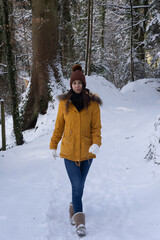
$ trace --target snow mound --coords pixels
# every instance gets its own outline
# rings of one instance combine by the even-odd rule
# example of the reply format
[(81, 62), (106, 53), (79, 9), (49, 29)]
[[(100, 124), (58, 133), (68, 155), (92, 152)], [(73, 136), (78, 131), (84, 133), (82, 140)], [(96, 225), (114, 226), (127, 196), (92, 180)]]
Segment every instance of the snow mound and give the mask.
[(119, 90), (110, 82), (103, 77), (94, 75), (92, 76), (88, 76), (86, 77), (87, 87), (88, 88), (92, 91), (90, 92), (96, 93), (102, 98), (104, 106), (109, 106), (113, 104), (117, 104), (123, 97)]
[(152, 103), (153, 102), (160, 103), (160, 79), (154, 79), (150, 78), (152, 79), (141, 79), (134, 82), (131, 82), (126, 85), (121, 89), (121, 93), (127, 98), (133, 101), (142, 102)]

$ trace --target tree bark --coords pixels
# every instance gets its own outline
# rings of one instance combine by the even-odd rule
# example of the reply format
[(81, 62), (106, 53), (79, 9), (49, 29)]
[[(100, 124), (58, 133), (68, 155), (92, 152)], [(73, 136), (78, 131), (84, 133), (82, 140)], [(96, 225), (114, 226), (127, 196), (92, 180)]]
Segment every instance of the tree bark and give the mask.
[(4, 24), (4, 32), (6, 44), (5, 43), (6, 52), (7, 64), (8, 72), (8, 76), (9, 80), (10, 88), (12, 99), (12, 108), (13, 122), (13, 126), (16, 140), (16, 144), (19, 145), (23, 144), (23, 137), (22, 133), (20, 117), (19, 118), (18, 100), (16, 84), (16, 71), (13, 54), (12, 50), (11, 37), (11, 32), (9, 26), (9, 17), (8, 10), (9, 12), (8, 5), (8, 0), (3, 0), (3, 6)]
[(88, 60), (89, 50), (89, 46), (90, 32), (90, 14), (91, 0), (88, 0), (88, 21), (87, 36), (87, 40), (86, 49), (85, 64), (85, 76), (88, 72)]
[(70, 72), (70, 65), (73, 61), (74, 62), (75, 55), (74, 46), (74, 35), (73, 26), (71, 22), (71, 18), (70, 7), (71, 2), (68, 0), (63, 0), (62, 3), (61, 23), (60, 39), (61, 51), (61, 60), (63, 72), (63, 73), (66, 78)]
[(44, 114), (46, 113), (48, 106), (48, 102), (50, 98), (49, 93), (48, 85), (50, 78), (50, 70), (52, 69), (55, 79), (59, 83), (60, 79), (57, 62), (59, 61), (58, 56), (59, 51), (58, 48), (58, 13), (57, 0), (45, 0), (47, 1), (42, 0), (36, 1), (38, 0), (32, 0), (32, 12), (33, 20), (32, 24), (33, 24), (32, 28), (33, 34), (32, 32), (33, 44), (33, 65), (32, 70), (31, 85), (29, 97), (26, 105), (24, 114), (23, 119), (23, 130), (31, 128), (35, 126), (37, 119), (39, 113)]
[(4, 105), (4, 101), (2, 100), (0, 101), (1, 103), (1, 126), (2, 140), (2, 150), (5, 151), (6, 149), (6, 140), (5, 125), (5, 114)]
[(133, 33), (134, 35), (133, 26), (134, 22), (133, 21), (133, 9), (132, 0), (130, 0), (130, 7), (131, 21), (131, 26), (130, 41), (130, 59), (131, 65), (130, 63), (131, 78), (133, 82), (134, 80), (134, 62), (133, 58), (134, 60), (133, 51)]
[(90, 22), (91, 20), (90, 27), (90, 31), (89, 46), (89, 53), (88, 68), (88, 75), (92, 74), (91, 73), (91, 62), (92, 48), (92, 39), (93, 25), (93, 0), (91, 0), (91, 5), (90, 16), (91, 14), (90, 19), (91, 17)]
[(145, 59), (145, 54), (144, 43), (146, 31), (146, 21), (147, 21), (146, 17), (148, 10), (148, 0), (144, 0), (143, 3), (144, 8), (139, 8), (138, 6), (142, 5), (141, 4), (139, 0), (132, 0), (132, 6), (135, 6), (138, 7), (134, 9), (133, 18), (133, 22), (134, 24), (133, 29), (134, 41), (133, 43), (136, 54), (136, 57), (144, 63)]
[[(143, 23), (143, 27), (141, 28), (141, 32), (139, 40), (141, 41), (141, 43), (139, 49), (140, 54), (140, 58), (144, 63), (145, 61), (145, 57), (146, 55), (144, 47), (144, 43), (146, 32), (147, 23), (147, 19), (148, 7), (144, 7), (143, 12), (143, 16), (144, 20)], [(149, 5), (149, 1), (148, 0), (144, 0), (144, 6), (148, 6)]]
[(101, 44), (102, 50), (102, 59), (103, 57), (105, 43), (104, 42), (105, 27), (105, 22), (106, 10), (106, 6), (103, 2), (102, 9), (102, 28), (101, 32), (102, 30), (101, 38), (101, 42), (102, 46)]

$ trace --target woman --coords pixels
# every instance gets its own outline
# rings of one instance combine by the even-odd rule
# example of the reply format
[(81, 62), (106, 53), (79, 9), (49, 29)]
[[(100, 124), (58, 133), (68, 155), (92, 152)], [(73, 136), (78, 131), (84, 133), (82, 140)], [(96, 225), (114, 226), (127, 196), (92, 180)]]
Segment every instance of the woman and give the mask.
[(101, 144), (101, 129), (100, 110), (99, 105), (103, 105), (101, 99), (96, 95), (91, 93), (86, 87), (86, 81), (80, 65), (77, 64), (72, 67), (73, 72), (70, 78), (70, 86), (71, 88), (68, 93), (59, 96), (60, 101), (59, 106), (55, 127), (51, 140), (50, 145), (50, 149), (52, 149), (52, 154), (55, 159), (57, 146), (62, 137), (60, 157), (64, 158), (65, 165), (72, 187), (72, 202), (69, 209), (70, 214), (70, 218), (71, 224), (75, 224), (77, 233), (79, 236), (85, 235), (86, 230), (85, 225), (85, 216), (83, 212), (82, 198), (85, 181), (90, 167), (92, 162), (93, 158), (95, 158)]

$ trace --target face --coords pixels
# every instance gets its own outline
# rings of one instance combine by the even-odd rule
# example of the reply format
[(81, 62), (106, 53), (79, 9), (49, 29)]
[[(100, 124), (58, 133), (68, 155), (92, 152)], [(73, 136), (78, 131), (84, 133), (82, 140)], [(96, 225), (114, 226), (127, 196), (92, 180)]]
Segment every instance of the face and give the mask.
[(79, 80), (75, 80), (72, 84), (72, 88), (75, 93), (81, 93), (83, 86), (82, 82)]

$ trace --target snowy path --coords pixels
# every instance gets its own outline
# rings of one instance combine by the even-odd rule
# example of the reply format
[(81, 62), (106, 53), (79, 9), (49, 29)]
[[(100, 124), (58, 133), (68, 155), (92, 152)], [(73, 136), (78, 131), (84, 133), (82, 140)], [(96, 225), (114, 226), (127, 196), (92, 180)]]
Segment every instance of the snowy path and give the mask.
[[(157, 119), (159, 102), (150, 103), (148, 104), (139, 102), (129, 101), (126, 97), (112, 89), (111, 93), (109, 88), (107, 98), (106, 96), (107, 86), (101, 92), (104, 103), (102, 110), (102, 133), (103, 143), (100, 152), (95, 160), (94, 160), (87, 179), (83, 199), (86, 216), (86, 220), (87, 234), (85, 239), (90, 240), (159, 240), (160, 224), (160, 207), (159, 203), (160, 195), (160, 172), (159, 167), (152, 162), (148, 162), (144, 159), (149, 141), (149, 136), (153, 134), (155, 120)], [(62, 159), (58, 158), (55, 162), (50, 155), (48, 147), (52, 132), (52, 128), (51, 133), (37, 138), (20, 147), (15, 147), (7, 151), (0, 154), (0, 240), (74, 240), (79, 239), (75, 232), (75, 227), (70, 225), (68, 218), (68, 207), (71, 200), (71, 194), (70, 183), (67, 176)]]

